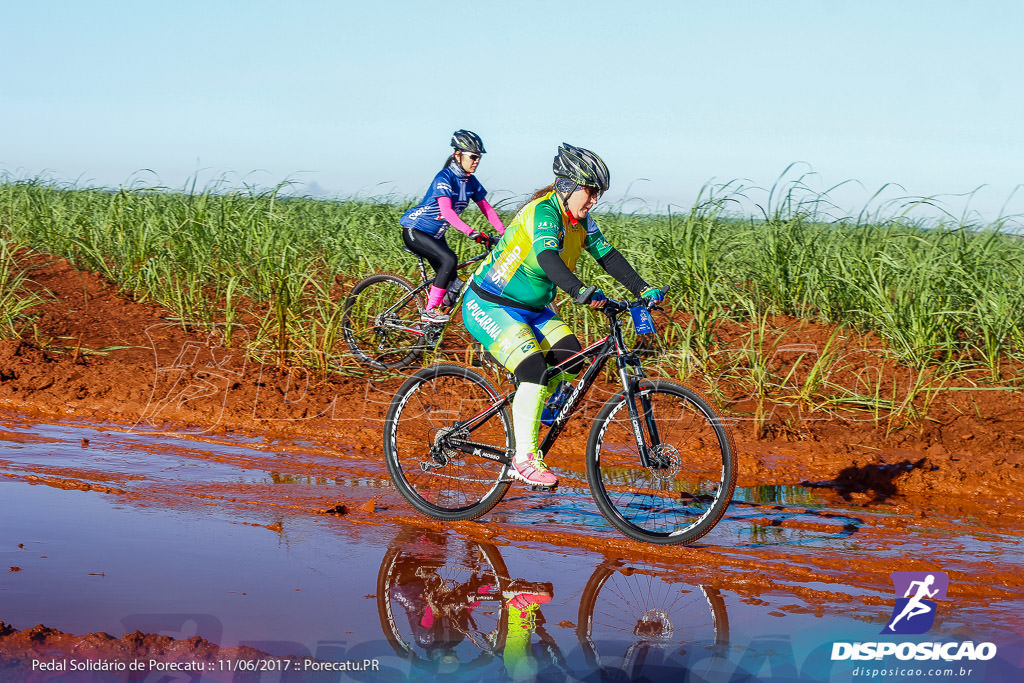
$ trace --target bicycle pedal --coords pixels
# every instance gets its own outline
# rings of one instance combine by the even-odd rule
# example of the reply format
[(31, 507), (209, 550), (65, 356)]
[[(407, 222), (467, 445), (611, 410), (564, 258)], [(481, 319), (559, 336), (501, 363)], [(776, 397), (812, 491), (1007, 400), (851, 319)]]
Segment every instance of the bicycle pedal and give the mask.
[(530, 485), (529, 488), (530, 490), (535, 492), (546, 493), (555, 492), (557, 488), (558, 484), (557, 483), (551, 486), (535, 485)]

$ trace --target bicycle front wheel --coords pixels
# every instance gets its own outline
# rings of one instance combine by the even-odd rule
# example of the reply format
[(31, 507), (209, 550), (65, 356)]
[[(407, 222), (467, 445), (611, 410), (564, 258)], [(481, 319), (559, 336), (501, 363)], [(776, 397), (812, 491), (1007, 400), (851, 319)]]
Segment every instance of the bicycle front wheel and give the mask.
[(342, 330), (348, 347), (359, 362), (380, 369), (405, 367), (414, 361), (424, 349), (425, 341), (419, 318), (424, 302), (414, 286), (404, 278), (389, 274), (376, 274), (356, 283), (343, 305)]
[[(678, 383), (662, 380), (644, 380), (633, 396), (639, 425), (634, 426), (625, 390), (616, 394), (600, 410), (591, 431), (587, 449), (587, 471), (590, 488), (600, 510), (610, 523), (628, 536), (637, 540), (662, 544), (690, 543), (710, 531), (722, 517), (732, 497), (736, 480), (735, 447), (728, 428), (707, 401), (695, 390)], [(637, 441), (641, 433), (648, 456), (643, 459)]]
[(396, 488), (419, 512), (436, 519), (463, 520), (479, 517), (493, 508), (509, 488), (508, 465), (479, 455), (480, 452), (503, 456), (510, 452), (514, 445), (509, 411), (505, 405), (480, 424), (469, 421), (492, 407), (500, 398), (500, 394), (479, 372), (460, 365), (440, 364), (422, 369), (407, 380), (400, 388), (393, 399), (386, 418), (384, 430), (384, 449), (387, 468)]

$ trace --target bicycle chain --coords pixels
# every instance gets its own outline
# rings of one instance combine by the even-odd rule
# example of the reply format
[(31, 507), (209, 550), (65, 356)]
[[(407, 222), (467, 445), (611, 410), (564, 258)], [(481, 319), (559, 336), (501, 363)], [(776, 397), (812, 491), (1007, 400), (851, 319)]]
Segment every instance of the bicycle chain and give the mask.
[(505, 482), (511, 482), (516, 480), (510, 478), (504, 478), (496, 480), (494, 479), (477, 479), (460, 476), (443, 474), (435, 472), (424, 472), (424, 474), (429, 474), (433, 476), (467, 482), (488, 483), (496, 481)]

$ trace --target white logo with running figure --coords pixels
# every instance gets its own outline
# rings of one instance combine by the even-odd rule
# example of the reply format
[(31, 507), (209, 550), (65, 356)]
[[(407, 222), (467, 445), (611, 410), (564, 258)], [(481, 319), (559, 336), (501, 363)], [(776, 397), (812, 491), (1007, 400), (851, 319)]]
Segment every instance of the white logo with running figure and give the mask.
[(898, 597), (890, 619), (882, 634), (923, 634), (930, 629), (935, 619), (937, 604), (934, 600), (945, 600), (949, 581), (948, 576), (943, 572), (895, 572), (891, 575)]

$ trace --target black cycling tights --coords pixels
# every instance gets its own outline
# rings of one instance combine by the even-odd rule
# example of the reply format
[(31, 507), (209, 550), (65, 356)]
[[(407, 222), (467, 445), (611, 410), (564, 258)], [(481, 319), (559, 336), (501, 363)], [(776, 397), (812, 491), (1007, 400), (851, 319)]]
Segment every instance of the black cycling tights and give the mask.
[[(518, 382), (528, 382), (536, 384), (544, 384), (544, 376), (547, 368), (563, 362), (581, 350), (580, 343), (574, 335), (569, 335), (555, 343), (549, 352), (545, 353), (538, 351), (525, 357), (514, 370), (514, 374)], [(582, 369), (583, 359), (581, 358), (564, 368), (565, 372), (576, 374)]]
[(457, 257), (448, 244), (445, 237), (437, 239), (421, 231), (404, 227), (402, 231), (404, 244), (414, 253), (426, 259), (434, 269), (436, 273), (434, 286), (445, 289), (450, 285), (453, 280), (458, 262)]

